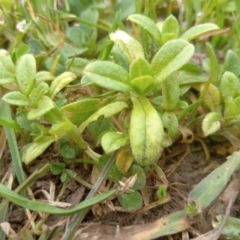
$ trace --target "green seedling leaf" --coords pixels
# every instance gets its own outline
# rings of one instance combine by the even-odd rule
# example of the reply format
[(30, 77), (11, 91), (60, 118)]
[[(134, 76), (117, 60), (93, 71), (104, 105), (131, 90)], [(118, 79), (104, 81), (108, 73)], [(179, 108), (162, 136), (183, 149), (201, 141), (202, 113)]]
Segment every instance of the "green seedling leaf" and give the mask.
[(64, 163), (52, 163), (50, 166), (51, 171), (53, 175), (57, 175), (61, 173), (65, 170), (66, 164)]
[(101, 61), (98, 61), (91, 63), (85, 68), (84, 73), (91, 81), (100, 86), (108, 89), (113, 90), (125, 92), (129, 92), (133, 90), (132, 89), (129, 85), (129, 81), (128, 72), (117, 64), (111, 62)]
[(157, 196), (160, 201), (164, 201), (162, 200), (166, 199), (167, 195), (167, 187), (164, 185), (159, 185), (157, 192)]
[[(232, 217), (228, 217), (226, 224), (223, 229), (221, 233), (230, 239), (234, 240), (238, 240), (240, 235), (240, 219)], [(217, 221), (213, 222), (213, 226), (214, 228), (218, 227), (219, 223), (220, 225), (224, 219), (225, 216), (223, 215), (220, 215), (216, 216)]]
[(41, 71), (37, 72), (35, 78), (37, 83), (38, 82), (52, 81), (56, 78), (55, 77), (51, 72), (45, 71)]
[(125, 32), (120, 30), (118, 30), (115, 32), (110, 34), (110, 38), (114, 43), (118, 45), (118, 46), (126, 56), (128, 60), (129, 63), (131, 63), (135, 60), (139, 58), (145, 58), (144, 55), (144, 51), (141, 44), (140, 43)]
[(205, 136), (211, 135), (212, 134), (216, 132), (220, 129), (221, 125), (220, 121), (222, 117), (221, 116), (219, 113), (213, 112), (209, 112), (205, 117), (202, 123), (202, 128)]
[(83, 71), (85, 67), (86, 67), (89, 62), (88, 60), (81, 58), (75, 58), (73, 59), (68, 59), (65, 64), (68, 70), (68, 71), (72, 72), (78, 76), (79, 77), (83, 75)]
[(178, 37), (179, 31), (179, 24), (176, 18), (172, 15), (171, 15), (163, 22), (162, 29), (162, 43), (165, 43), (170, 40), (175, 39)]
[[(107, 174), (108, 178), (109, 178), (115, 182), (119, 181), (121, 179), (122, 175), (120, 171), (118, 169), (116, 165), (116, 162), (114, 162), (111, 167), (109, 171), (108, 172), (108, 176)], [(103, 170), (109, 159), (109, 156), (105, 155), (102, 155), (99, 160), (99, 167), (101, 171)]]
[(167, 135), (167, 136), (172, 137), (177, 136), (175, 135), (179, 132), (178, 127), (178, 120), (174, 112), (165, 111), (161, 117), (162, 123)]
[(223, 72), (231, 72), (237, 76), (239, 76), (240, 72), (240, 59), (238, 55), (233, 51), (232, 50), (228, 50), (223, 67)]
[(29, 98), (22, 94), (21, 92), (17, 91), (11, 91), (13, 92), (9, 92), (4, 95), (2, 99), (3, 100), (8, 103), (13, 105), (22, 106), (31, 106), (32, 104), (32, 103)]
[(123, 207), (128, 211), (134, 211), (138, 209), (142, 206), (142, 197), (140, 193), (136, 191), (137, 192), (129, 193), (123, 193), (118, 196), (118, 200)]
[(43, 116), (45, 114), (54, 108), (55, 108), (55, 104), (54, 103), (49, 97), (45, 96), (43, 96), (41, 100), (38, 103), (38, 107), (33, 109), (29, 111), (28, 115), (28, 119), (31, 120), (36, 119)]
[(135, 160), (141, 165), (146, 165), (150, 164), (155, 161), (159, 157), (161, 150), (161, 142), (163, 138), (163, 128), (161, 120), (158, 113), (151, 104), (147, 98), (143, 97), (136, 98), (132, 96), (133, 108), (131, 115), (129, 133), (130, 142), (133, 155)]
[(74, 73), (70, 72), (65, 72), (63, 73), (54, 79), (50, 87), (49, 92), (51, 98), (52, 98), (60, 91), (70, 83), (76, 79), (77, 77)]
[(36, 75), (36, 61), (33, 55), (27, 54), (25, 55), (23, 55), (19, 60), (16, 67), (16, 76), (18, 84), (20, 90), (23, 94), (27, 94), (33, 83)]
[(218, 81), (220, 72), (220, 67), (218, 63), (218, 61), (213, 48), (209, 43), (206, 43), (207, 50), (210, 62), (211, 71), (212, 79), (213, 79), (212, 83), (216, 86), (218, 85)]
[(219, 28), (217, 25), (216, 25), (212, 23), (203, 23), (205, 24), (200, 24), (189, 29), (179, 38), (190, 41), (194, 39), (204, 35), (210, 32), (212, 32), (220, 29)]
[(101, 140), (101, 144), (106, 154), (108, 154), (119, 149), (127, 144), (128, 139), (126, 135), (120, 132), (108, 132), (104, 134)]
[(131, 188), (131, 189), (135, 190), (139, 190), (143, 189), (146, 184), (146, 176), (144, 171), (143, 168), (135, 164), (133, 164), (129, 170), (129, 175), (131, 176), (135, 176), (133, 175), (137, 174), (137, 178), (134, 184)]
[(130, 150), (128, 150), (130, 149), (126, 147), (122, 149), (118, 154), (116, 158), (116, 166), (119, 171), (123, 174), (127, 173), (132, 164), (134, 159), (133, 160), (133, 156)]
[(196, 204), (198, 213), (199, 212), (201, 212), (212, 203), (212, 202), (222, 191), (226, 186), (230, 178), (234, 172), (234, 171), (238, 169), (240, 162), (240, 152), (234, 152), (234, 153), (226, 159), (228, 160), (213, 171), (206, 177), (190, 192), (189, 197), (189, 201), (190, 205), (193, 201)]
[(63, 209), (53, 206), (50, 205), (46, 203), (35, 201), (33, 201), (19, 195), (2, 184), (0, 184), (0, 194), (2, 197), (7, 199), (15, 204), (24, 208), (32, 210), (38, 212), (42, 212), (49, 213), (55, 215), (60, 215), (65, 216), (74, 214), (83, 209), (91, 206), (105, 200), (114, 194), (116, 190), (111, 190), (106, 193), (103, 193), (93, 197), (90, 199), (83, 201), (72, 208), (70, 209)]
[(174, 74), (171, 74), (162, 84), (162, 90), (163, 102), (162, 106), (164, 110), (168, 111), (172, 111), (175, 110), (176, 107), (179, 100), (180, 94), (179, 84), (178, 80)]
[(29, 164), (30, 163), (39, 156), (55, 141), (55, 137), (53, 136), (44, 136), (39, 138), (32, 143), (29, 144), (27, 148), (22, 157), (23, 162), (25, 162), (25, 164)]
[(149, 18), (143, 15), (137, 14), (132, 14), (126, 19), (137, 24), (143, 28), (146, 31), (150, 34), (159, 45), (161, 44), (161, 33), (155, 23)]
[(68, 104), (61, 108), (61, 112), (71, 121), (76, 125), (80, 125), (81, 124), (89, 117), (95, 112), (99, 109), (100, 103), (101, 103), (99, 99), (92, 99), (88, 98), (90, 99), (84, 99)]
[(187, 63), (192, 56), (194, 52), (194, 46), (186, 41), (184, 40), (179, 39), (177, 40), (173, 40), (169, 41), (164, 45), (159, 50), (154, 57), (151, 64), (151, 70), (153, 75), (157, 82), (157, 83), (161, 83), (162, 82), (171, 74), (182, 67), (185, 63)]
[(237, 96), (239, 96), (240, 92), (240, 82), (236, 75), (230, 72), (225, 72), (222, 77), (220, 83), (220, 91), (223, 98), (233, 98)]

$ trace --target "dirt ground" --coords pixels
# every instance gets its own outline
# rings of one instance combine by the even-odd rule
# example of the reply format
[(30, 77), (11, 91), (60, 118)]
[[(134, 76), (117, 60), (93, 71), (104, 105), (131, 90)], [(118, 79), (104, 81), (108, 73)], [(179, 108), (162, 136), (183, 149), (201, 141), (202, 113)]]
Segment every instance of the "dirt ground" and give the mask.
[[(218, 147), (218, 145), (210, 146), (211, 142), (208, 142), (208, 147), (211, 158), (206, 161), (206, 156), (200, 144), (189, 145), (179, 143), (174, 145), (170, 148), (165, 150), (158, 164), (163, 170), (169, 182), (167, 194), (168, 193), (171, 200), (166, 203), (155, 207), (149, 210), (140, 209), (135, 213), (130, 213), (122, 212), (116, 199), (113, 200), (110, 205), (105, 203), (94, 207), (87, 215), (81, 227), (84, 228), (90, 225), (96, 226), (100, 223), (110, 227), (102, 231), (111, 231), (112, 227), (116, 228), (117, 225), (126, 226), (144, 224), (152, 222), (178, 210), (182, 210), (186, 207), (188, 194), (204, 177), (219, 165), (225, 161), (226, 155), (224, 156), (223, 147), (227, 155), (229, 145), (224, 143)], [(56, 187), (56, 194), (60, 191), (61, 183), (59, 176), (54, 176), (49, 172), (34, 183), (31, 187), (33, 193), (38, 193), (33, 196), (40, 199), (45, 198), (41, 190), (50, 191), (49, 182), (52, 181)], [(87, 195), (88, 191), (85, 187), (81, 186), (74, 181), (70, 181), (60, 201), (75, 204), (82, 200)], [(23, 209), (11, 204), (9, 210), (9, 221), (13, 229), (17, 232), (21, 230), (24, 226), (29, 227), (30, 225)], [(37, 163), (25, 167), (25, 171), (30, 174), (34, 171), (36, 167), (40, 168), (39, 164), (43, 165), (49, 162), (61, 162), (61, 157), (54, 152), (54, 148), (52, 146), (48, 151), (39, 158)], [(156, 194), (157, 187), (160, 183), (154, 174), (150, 173), (147, 179), (147, 183), (146, 188), (148, 192), (149, 199), (149, 203), (157, 201)], [(201, 220), (193, 225), (201, 234), (211, 229), (209, 218), (209, 208), (203, 215)], [(51, 228), (50, 234), (57, 225), (63, 226), (69, 218), (56, 216), (50, 216), (46, 222), (47, 226)], [(79, 164), (77, 168), (73, 168), (84, 180), (90, 182), (91, 168), (87, 168), (83, 164)], [(240, 198), (238, 197), (231, 214), (233, 216), (240, 216)], [(5, 153), (5, 167), (9, 166), (10, 153)], [(172, 235), (173, 239), (182, 239), (182, 234)], [(59, 239), (61, 235), (61, 230), (59, 234), (53, 239)], [(158, 239), (170, 239), (165, 236)], [(220, 148), (222, 155), (218, 154)], [(186, 154), (188, 148), (190, 154)], [(114, 206), (115, 210), (110, 207)]]

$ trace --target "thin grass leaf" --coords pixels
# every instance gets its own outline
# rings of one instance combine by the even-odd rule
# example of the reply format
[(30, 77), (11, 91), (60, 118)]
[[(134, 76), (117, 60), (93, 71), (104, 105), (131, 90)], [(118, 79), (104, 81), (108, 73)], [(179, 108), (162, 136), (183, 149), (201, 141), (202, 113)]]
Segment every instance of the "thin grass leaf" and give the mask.
[(35, 211), (48, 213), (56, 215), (71, 215), (85, 208), (89, 207), (102, 201), (106, 199), (114, 194), (116, 190), (110, 190), (109, 192), (103, 193), (82, 202), (74, 206), (73, 208), (69, 209), (63, 209), (49, 205), (49, 204), (43, 202), (33, 201), (21, 196), (8, 188), (2, 184), (0, 184), (0, 195), (4, 198), (10, 201), (19, 206)]
[(238, 167), (240, 163), (240, 151), (236, 152), (234, 152), (228, 159), (226, 162), (213, 171), (205, 178), (190, 192), (189, 196), (189, 200), (190, 202), (194, 202), (196, 204), (197, 208), (200, 212), (211, 204), (211, 203), (222, 191), (225, 187), (233, 173)]

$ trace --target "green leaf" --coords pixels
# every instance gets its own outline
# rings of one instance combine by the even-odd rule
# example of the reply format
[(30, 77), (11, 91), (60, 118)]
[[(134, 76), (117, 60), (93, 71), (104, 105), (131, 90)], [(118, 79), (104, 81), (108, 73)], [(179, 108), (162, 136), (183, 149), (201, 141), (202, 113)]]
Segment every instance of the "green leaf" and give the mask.
[(0, 116), (0, 126), (11, 128), (15, 129), (13, 130), (19, 130), (17, 131), (21, 130), (21, 126), (20, 125), (19, 126), (17, 122), (11, 119), (7, 118), (3, 116)]
[(140, 190), (144, 188), (146, 184), (146, 176), (144, 171), (143, 168), (135, 164), (133, 164), (129, 170), (129, 175), (132, 176), (136, 174), (137, 174), (137, 178), (134, 184), (131, 188), (132, 189), (136, 190)]
[(120, 102), (117, 102), (111, 103), (101, 108), (96, 112), (89, 117), (86, 121), (82, 123), (78, 129), (78, 133), (81, 134), (82, 134), (84, 130), (91, 122), (96, 121), (99, 117), (103, 115), (106, 118), (110, 117), (114, 115), (122, 110), (127, 107), (127, 104), (119, 101)]
[(180, 68), (186, 63), (187, 63), (192, 56), (194, 52), (194, 46), (186, 41), (184, 40), (179, 39), (177, 40), (172, 40), (168, 42), (157, 52), (152, 61), (151, 66), (152, 73), (157, 82), (160, 83), (166, 79), (169, 75)]
[(144, 51), (142, 46), (137, 40), (133, 38), (125, 32), (120, 30), (118, 30), (115, 32), (110, 34), (110, 39), (120, 48), (127, 58), (129, 63), (131, 63), (135, 60), (139, 58), (145, 58), (144, 55)]
[(129, 193), (123, 193), (118, 196), (118, 200), (123, 207), (128, 211), (134, 211), (138, 209), (142, 206), (142, 197), (140, 193), (136, 191), (137, 192)]
[(205, 117), (202, 123), (202, 128), (205, 136), (207, 136), (216, 132), (220, 129), (221, 125), (220, 122), (221, 118), (222, 118), (220, 114), (215, 112), (209, 112)]
[(54, 108), (55, 108), (55, 104), (54, 103), (49, 97), (45, 96), (43, 96), (41, 100), (38, 103), (38, 107), (33, 109), (29, 111), (28, 115), (28, 119), (31, 120), (36, 119), (43, 116), (45, 114)]
[(4, 84), (16, 82), (15, 77), (15, 67), (11, 58), (10, 54), (5, 50), (1, 49), (0, 52), (0, 84)]
[(167, 187), (164, 185), (159, 185), (157, 192), (157, 196), (160, 201), (164, 201), (162, 200), (166, 199), (167, 195)]
[(54, 80), (55, 77), (54, 76), (51, 72), (45, 71), (39, 71), (36, 73), (35, 80), (36, 78), (36, 82), (50, 81)]
[(1, 49), (0, 52), (0, 67), (1, 65), (0, 70), (5, 69), (6, 72), (13, 74), (15, 74), (15, 67), (11, 57), (8, 51), (7, 51), (3, 49)]
[(144, 59), (140, 58), (133, 61), (130, 66), (130, 73), (131, 86), (139, 93), (146, 93), (150, 88), (153, 84), (153, 79), (151, 75), (151, 71), (149, 63)]
[(179, 24), (176, 18), (172, 15), (170, 15), (164, 22), (162, 26), (162, 43), (165, 43), (170, 40), (175, 39), (178, 37), (179, 29)]
[(64, 163), (52, 163), (50, 166), (51, 171), (53, 175), (57, 175), (61, 173), (65, 170), (66, 164)]
[(203, 23), (205, 24), (200, 24), (193, 27), (187, 30), (180, 38), (181, 39), (187, 40), (190, 41), (194, 39), (204, 35), (210, 32), (214, 31), (219, 30), (219, 27), (216, 25), (212, 23)]
[(52, 98), (60, 91), (70, 83), (76, 79), (77, 77), (74, 73), (70, 72), (65, 72), (63, 73), (54, 79), (50, 87), (49, 92), (51, 98)]
[(32, 85), (36, 75), (36, 61), (33, 55), (27, 54), (25, 55), (23, 55), (19, 60), (16, 67), (16, 76), (19, 88), (22, 93), (25, 94), (27, 93)]
[[(226, 236), (228, 239), (237, 240), (239, 239), (240, 233), (240, 219), (238, 218), (231, 217), (229, 216), (227, 220), (226, 224), (223, 229), (221, 233), (221, 234)], [(218, 227), (222, 222), (223, 221), (225, 216), (223, 215), (218, 215), (214, 218), (216, 219), (212, 224), (214, 228)]]
[(107, 89), (125, 92), (129, 92), (133, 90), (129, 84), (129, 79), (128, 72), (118, 65), (114, 63), (105, 61), (98, 61), (91, 63), (85, 68), (84, 73), (91, 81), (98, 85)]
[(8, 103), (13, 105), (22, 106), (27, 106), (32, 105), (32, 103), (29, 98), (28, 98), (20, 92), (18, 91), (11, 91), (13, 92), (9, 92), (4, 95), (2, 99), (3, 100)]
[(119, 149), (127, 144), (128, 139), (126, 135), (120, 132), (108, 132), (104, 134), (101, 140), (101, 144), (106, 154), (108, 154)]
[(61, 108), (61, 112), (72, 122), (76, 125), (80, 125), (81, 124), (95, 112), (98, 110), (101, 102), (99, 99), (87, 98), (89, 99), (84, 99), (68, 104)]
[(151, 35), (158, 44), (161, 44), (161, 34), (158, 28), (154, 22), (149, 18), (143, 15), (137, 14), (131, 14), (127, 19), (139, 25), (140, 26)]
[(220, 66), (219, 66), (217, 58), (214, 52), (214, 50), (212, 46), (208, 43), (206, 43), (207, 51), (209, 56), (210, 62), (211, 71), (212, 79), (213, 79), (212, 83), (217, 86), (218, 85), (218, 81), (220, 72)]
[(149, 64), (146, 60), (142, 58), (139, 58), (135, 60), (130, 64), (129, 76), (131, 81), (132, 80), (135, 79), (135, 78), (147, 75), (151, 75), (151, 69)]
[(91, 136), (94, 140), (93, 141), (97, 144), (95, 145), (99, 145), (101, 141), (102, 136), (103, 136), (107, 131), (116, 130), (112, 121), (110, 120), (112, 119), (105, 118), (102, 116), (101, 116), (95, 121), (90, 123), (87, 128)]
[(153, 78), (154, 77), (150, 76), (145, 75), (145, 76), (138, 77), (134, 79), (131, 81), (131, 85), (136, 91), (137, 92), (140, 94), (145, 94), (151, 90), (153, 86)]
[(147, 98), (143, 97), (136, 98), (132, 96), (133, 108), (131, 115), (129, 131), (129, 135), (132, 152), (135, 160), (141, 165), (146, 165), (150, 164), (155, 161), (159, 157), (161, 150), (161, 144), (163, 137), (163, 128), (161, 120), (158, 113), (154, 108)]
[(240, 82), (236, 75), (230, 72), (225, 72), (222, 76), (220, 83), (220, 91), (224, 99), (225, 98), (233, 98), (239, 95), (240, 93)]
[(240, 72), (240, 59), (238, 55), (238, 54), (231, 50), (228, 50), (226, 55), (225, 60), (223, 67), (223, 72), (227, 72), (226, 71), (234, 73), (237, 76), (239, 76)]
[(162, 120), (163, 126), (166, 132), (167, 136), (172, 137), (176, 136), (179, 131), (178, 128), (179, 127), (178, 120), (175, 113), (174, 112), (164, 111), (164, 112), (161, 118)]
[(83, 209), (89, 207), (98, 203), (105, 200), (114, 194), (116, 190), (111, 190), (105, 193), (100, 194), (82, 202), (74, 206), (73, 208), (69, 209), (63, 209), (53, 206), (50, 205), (46, 203), (35, 201), (36, 200), (33, 201), (19, 195), (2, 184), (0, 184), (0, 194), (2, 197), (7, 199), (17, 205), (37, 212), (42, 212), (49, 213), (55, 215), (61, 215), (65, 216), (74, 214)]
[(162, 84), (162, 90), (163, 102), (162, 107), (164, 110), (171, 111), (175, 110), (176, 107), (179, 100), (180, 94), (179, 84), (178, 80), (175, 75), (176, 74), (173, 74), (171, 75), (165, 79), (165, 80)]
[(239, 168), (240, 160), (240, 152), (239, 151), (235, 152), (231, 155), (231, 156), (227, 158), (227, 161), (213, 171), (198, 184), (190, 193), (188, 197), (190, 205), (193, 201), (197, 206), (197, 208), (199, 212), (201, 212), (212, 203), (212, 202), (224, 189), (233, 173)]
[(44, 136), (39, 138), (32, 143), (29, 144), (26, 150), (23, 155), (22, 160), (27, 164), (28, 164), (33, 161), (33, 160), (39, 156), (55, 141), (55, 137), (53, 136)]
[(72, 147), (70, 147), (68, 142), (64, 143), (66, 144), (59, 144), (61, 145), (60, 148), (60, 152), (61, 156), (68, 159), (72, 159), (75, 158), (75, 149)]

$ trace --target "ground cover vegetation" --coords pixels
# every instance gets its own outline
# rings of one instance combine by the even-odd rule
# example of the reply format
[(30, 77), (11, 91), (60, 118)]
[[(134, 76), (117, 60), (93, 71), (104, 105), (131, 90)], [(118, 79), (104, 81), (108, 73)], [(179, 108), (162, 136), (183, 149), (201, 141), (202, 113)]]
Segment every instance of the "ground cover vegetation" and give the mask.
[(240, 141), (240, 61), (239, 54), (240, 44), (239, 1), (204, 1), (102, 0), (72, 0), (16, 1), (2, 0), (0, 4), (0, 131), (1, 182), (0, 187), (0, 239), (119, 239), (220, 239), (240, 239), (240, 202), (238, 198), (239, 187)]

